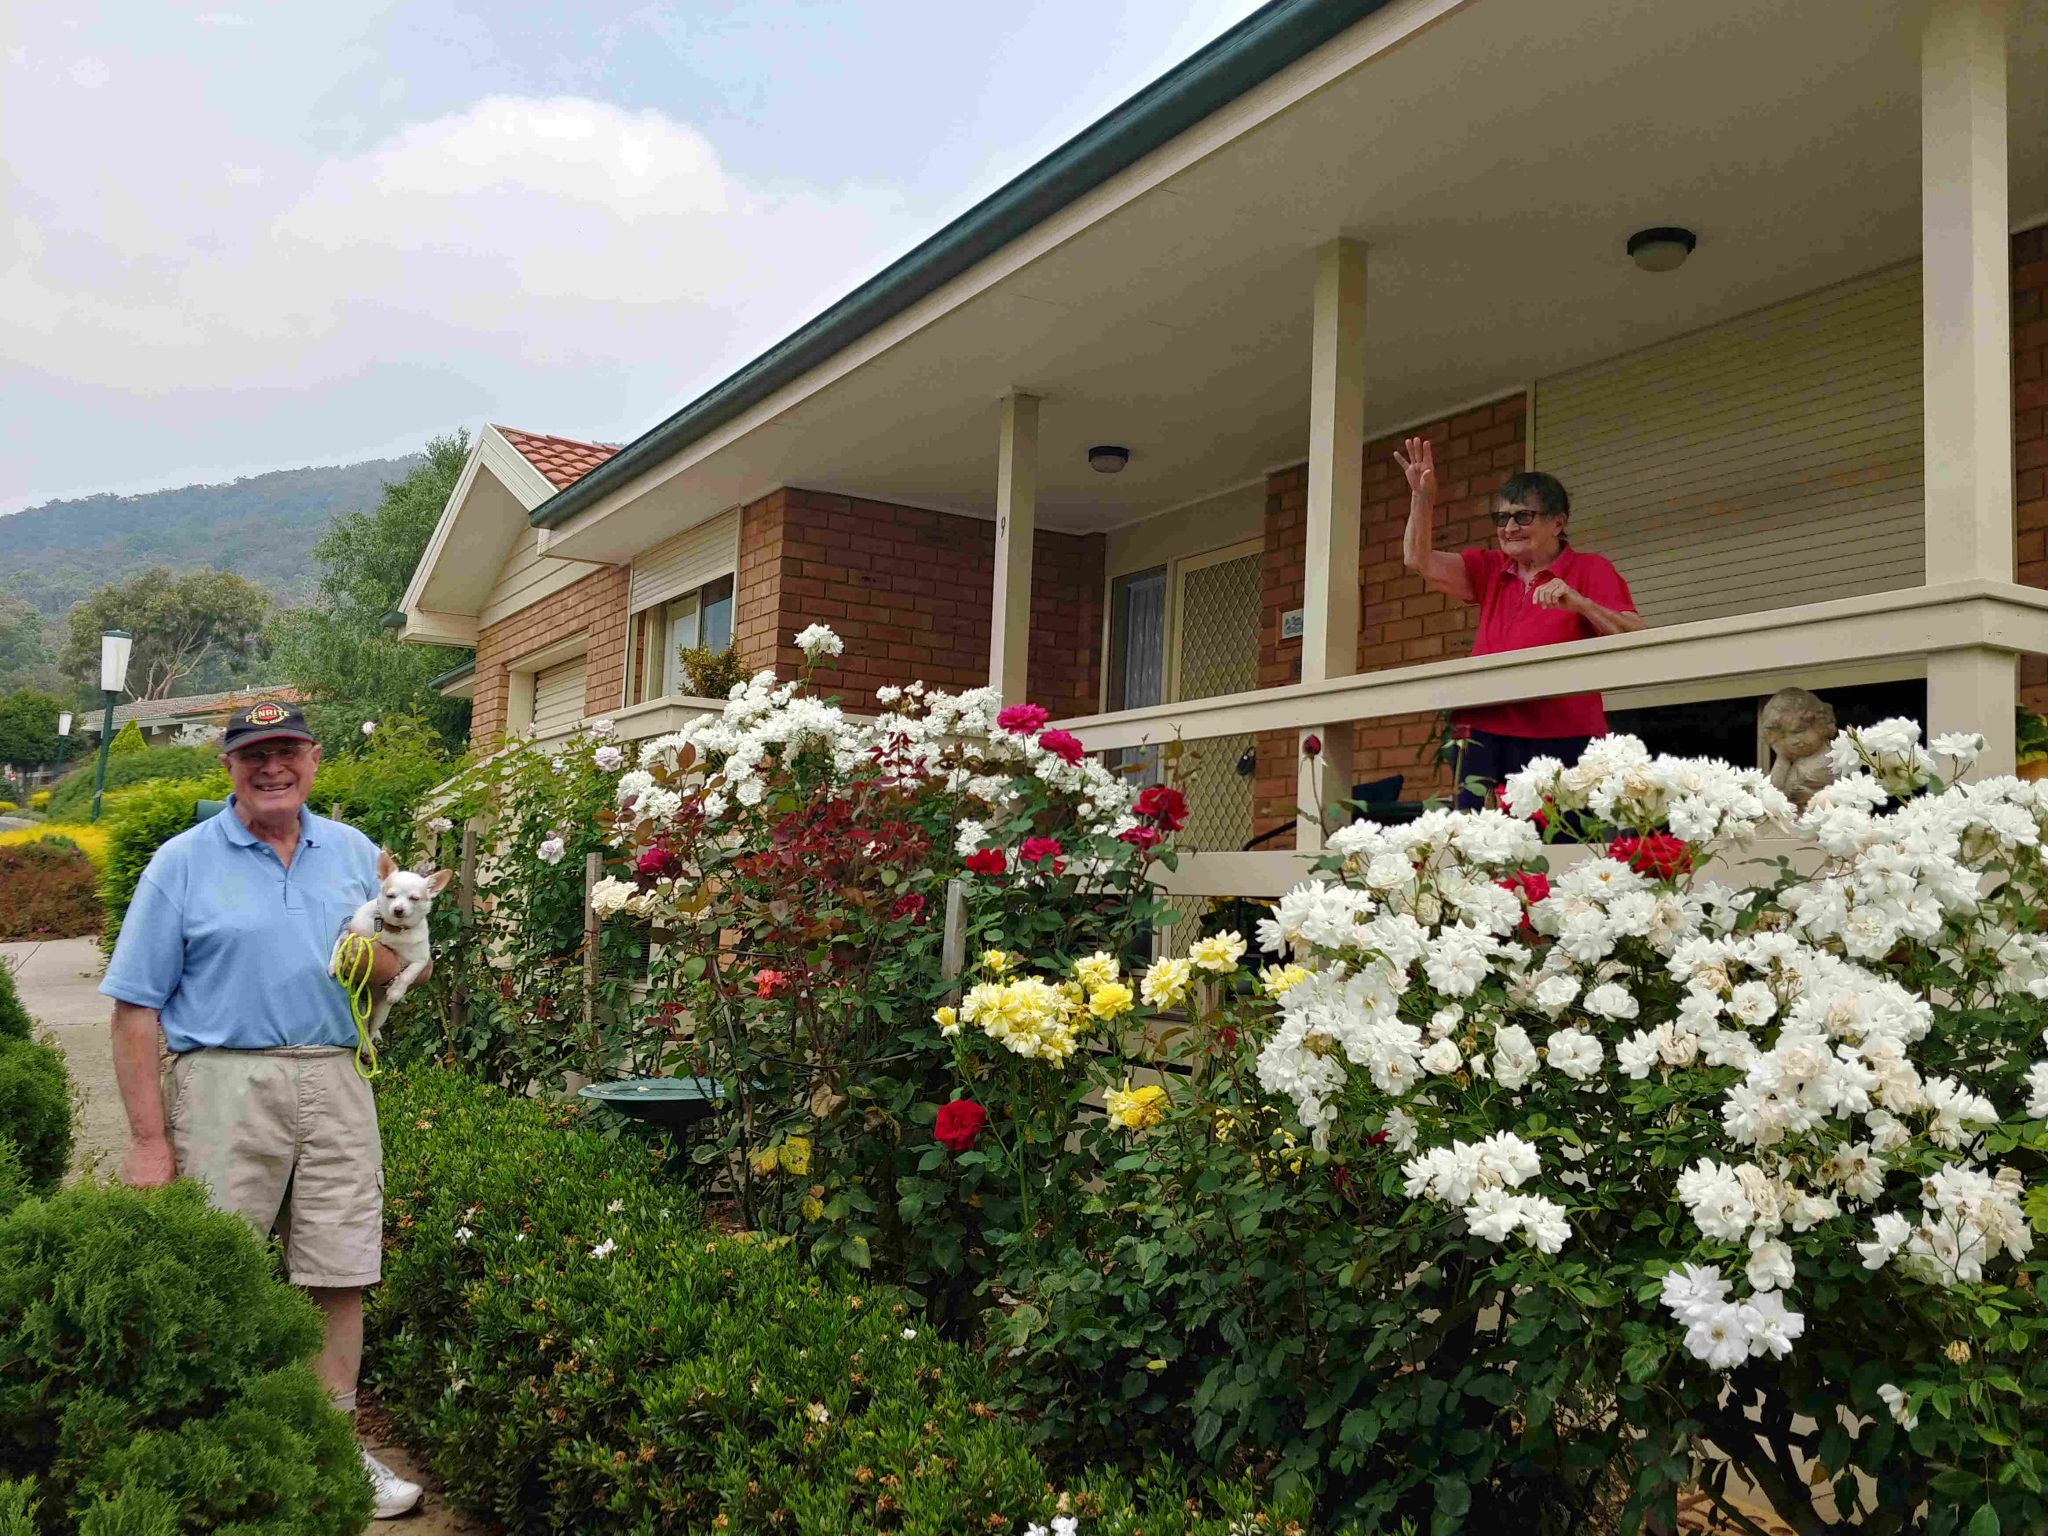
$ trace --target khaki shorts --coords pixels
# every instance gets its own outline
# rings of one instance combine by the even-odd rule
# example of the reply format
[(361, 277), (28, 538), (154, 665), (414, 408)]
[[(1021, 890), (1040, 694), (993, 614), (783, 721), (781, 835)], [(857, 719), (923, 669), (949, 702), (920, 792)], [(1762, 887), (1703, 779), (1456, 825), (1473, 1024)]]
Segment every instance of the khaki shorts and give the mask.
[(383, 1180), (381, 1144), (372, 1089), (355, 1071), (352, 1050), (328, 1047), (289, 1047), (263, 1050), (201, 1049), (169, 1057), (162, 1076), (166, 1116), (177, 1171), (203, 1183), (216, 1207), (242, 1215), (263, 1236), (274, 1230), (283, 1238), (288, 1278), (302, 1287), (358, 1288), (380, 1278)]

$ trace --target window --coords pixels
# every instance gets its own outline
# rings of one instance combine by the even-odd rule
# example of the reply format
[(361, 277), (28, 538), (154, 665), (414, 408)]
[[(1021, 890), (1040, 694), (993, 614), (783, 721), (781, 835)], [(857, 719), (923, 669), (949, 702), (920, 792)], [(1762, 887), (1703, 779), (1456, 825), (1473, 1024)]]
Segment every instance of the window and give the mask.
[[(1168, 568), (1164, 565), (1114, 578), (1111, 584), (1109, 652), (1107, 675), (1107, 709), (1120, 710), (1159, 704), (1166, 701)], [(1105, 764), (1121, 771), (1134, 786), (1159, 783), (1163, 757), (1157, 745), (1105, 754)]]
[(680, 661), (681, 651), (702, 647), (721, 652), (732, 644), (734, 593), (733, 577), (727, 574), (693, 591), (648, 608), (635, 616), (632, 702), (636, 703), (661, 697), (686, 695), (689, 691)]

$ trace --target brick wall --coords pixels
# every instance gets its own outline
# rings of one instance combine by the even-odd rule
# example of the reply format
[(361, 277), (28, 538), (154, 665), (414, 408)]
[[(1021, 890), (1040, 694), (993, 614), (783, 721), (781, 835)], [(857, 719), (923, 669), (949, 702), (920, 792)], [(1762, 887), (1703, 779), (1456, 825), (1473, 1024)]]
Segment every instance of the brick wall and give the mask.
[[(855, 711), (876, 708), (875, 689), (916, 679), (954, 690), (987, 682), (994, 559), (994, 527), (987, 521), (814, 491), (788, 488), (743, 508), (735, 631), (742, 657), (751, 668), (770, 666), (789, 676), (803, 664), (792, 637), (808, 623), (824, 622), (840, 634), (847, 649), (820, 681)], [(1094, 713), (1098, 698), (1105, 544), (1101, 535), (1075, 536), (1040, 531), (1035, 538), (1029, 680), (1031, 696), (1057, 716)]]
[[(1486, 518), (1493, 491), (1524, 464), (1527, 401), (1519, 394), (1365, 446), (1361, 542), (1361, 619), (1357, 667), (1369, 671), (1468, 654), (1477, 610), (1429, 590), (1403, 567), (1401, 544), (1408, 506), (1407, 483), (1391, 456), (1407, 435), (1427, 435), (1434, 445), (1438, 472), (1438, 548), (1491, 544), (1493, 534)], [(1280, 639), (1280, 616), (1304, 603), (1306, 466), (1296, 466), (1268, 478), (1259, 682), (1262, 688), (1299, 681), (1301, 642)], [(1355, 739), (1356, 780), (1363, 782), (1397, 773), (1403, 775), (1402, 798), (1415, 799), (1449, 791), (1449, 777), (1433, 761), (1439, 726), (1435, 715), (1411, 715), (1358, 724)], [(1258, 833), (1293, 820), (1296, 810), (1296, 743), (1289, 733), (1262, 733), (1258, 740), (1255, 817)]]
[(609, 567), (593, 573), (481, 631), (477, 647), (471, 737), (480, 743), (505, 730), (510, 668), (522, 658), (580, 633), (587, 633), (585, 714), (602, 715), (619, 709), (624, 696), (629, 572), (625, 567)]
[[(2019, 583), (2048, 588), (2048, 226), (2012, 237), (2012, 295), (2015, 467), (2016, 572)], [(2021, 660), (2023, 702), (2032, 710), (2048, 709), (2048, 658), (2029, 656)]]

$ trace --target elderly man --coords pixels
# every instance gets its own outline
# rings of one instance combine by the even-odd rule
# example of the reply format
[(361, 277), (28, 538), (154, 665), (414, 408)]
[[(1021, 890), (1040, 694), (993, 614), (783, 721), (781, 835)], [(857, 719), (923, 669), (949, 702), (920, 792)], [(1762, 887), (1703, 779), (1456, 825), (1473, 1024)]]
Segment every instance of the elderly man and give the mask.
[[(1426, 437), (1411, 437), (1394, 458), (1407, 477), (1412, 496), (1404, 537), (1404, 563), (1433, 589), (1480, 608), (1473, 656), (1552, 645), (1593, 636), (1632, 632), (1644, 627), (1625, 580), (1605, 557), (1571, 548), (1566, 537), (1571, 501), (1562, 483), (1541, 471), (1513, 475), (1495, 495), (1491, 515), (1498, 548), (1444, 552), (1434, 549), (1436, 477), (1432, 445)], [(1484, 803), (1469, 781), (1497, 786), (1540, 755), (1575, 763), (1593, 737), (1606, 733), (1601, 697), (1595, 693), (1553, 697), (1457, 711), (1452, 724), (1468, 737), (1460, 768), (1457, 805), (1469, 809)]]
[[(114, 1001), (111, 1047), (131, 1137), (121, 1176), (135, 1187), (157, 1186), (184, 1172), (206, 1185), (214, 1204), (282, 1237), (288, 1276), (306, 1291), (326, 1317), (326, 1341), (313, 1366), (341, 1409), (353, 1413), (362, 1345), (362, 1293), (381, 1273), (381, 1145), (372, 1092), (355, 1065), (356, 1026), (344, 992), (327, 970), (334, 939), (359, 904), (377, 893), (377, 847), (358, 831), (305, 810), (321, 753), (297, 707), (267, 701), (237, 711), (224, 730), (222, 759), (234, 789), (227, 810), (160, 846), (139, 881), (101, 990)], [(421, 1491), (363, 1450), (379, 1519), (401, 1514), (417, 1503)], [(372, 984), (388, 984), (402, 963), (380, 944)]]

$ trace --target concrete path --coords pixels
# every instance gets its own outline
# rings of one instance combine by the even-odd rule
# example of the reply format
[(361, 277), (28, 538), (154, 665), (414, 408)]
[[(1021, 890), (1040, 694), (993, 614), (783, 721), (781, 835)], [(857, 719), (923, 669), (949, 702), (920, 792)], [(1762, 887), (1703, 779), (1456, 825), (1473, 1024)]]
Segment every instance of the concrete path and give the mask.
[(66, 1058), (77, 1098), (73, 1176), (92, 1169), (112, 1177), (126, 1148), (126, 1124), (113, 1083), (109, 1029), (111, 1005), (97, 990), (103, 962), (96, 939), (89, 937), (61, 940), (0, 943), (0, 963), (14, 967), (16, 984), (28, 1012), (53, 1035)]

